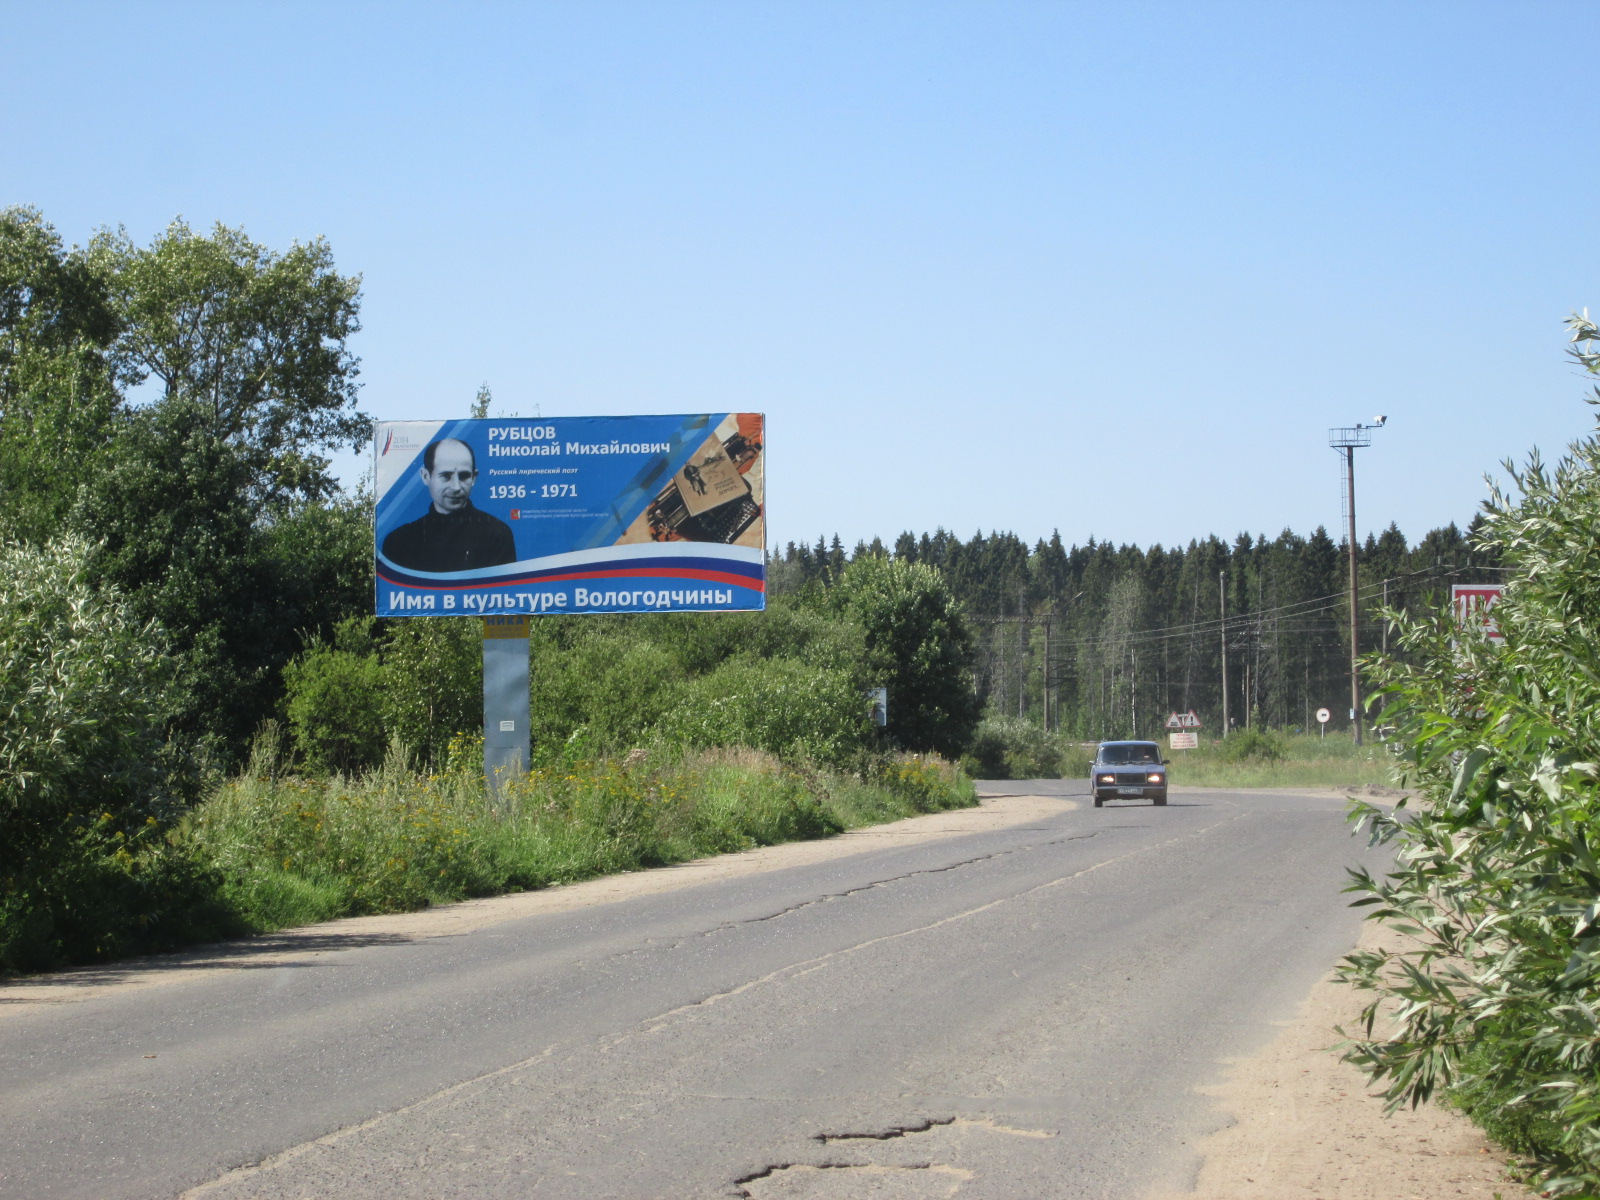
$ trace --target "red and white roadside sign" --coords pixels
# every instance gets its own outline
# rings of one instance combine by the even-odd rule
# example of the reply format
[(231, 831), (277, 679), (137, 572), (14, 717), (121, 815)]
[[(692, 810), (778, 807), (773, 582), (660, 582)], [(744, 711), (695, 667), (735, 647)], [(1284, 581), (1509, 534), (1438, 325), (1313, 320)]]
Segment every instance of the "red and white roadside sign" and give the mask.
[(1201, 722), (1194, 709), (1184, 713), (1172, 712), (1165, 722), (1165, 728), (1169, 730), (1198, 730), (1201, 726)]
[(1456, 621), (1464, 628), (1481, 627), (1491, 642), (1503, 642), (1504, 638), (1493, 617), (1492, 610), (1499, 600), (1502, 590), (1501, 584), (1453, 584), (1452, 589), (1452, 605)]
[(1190, 749), (1198, 748), (1198, 733), (1191, 731), (1174, 731), (1169, 736), (1169, 742), (1171, 750)]

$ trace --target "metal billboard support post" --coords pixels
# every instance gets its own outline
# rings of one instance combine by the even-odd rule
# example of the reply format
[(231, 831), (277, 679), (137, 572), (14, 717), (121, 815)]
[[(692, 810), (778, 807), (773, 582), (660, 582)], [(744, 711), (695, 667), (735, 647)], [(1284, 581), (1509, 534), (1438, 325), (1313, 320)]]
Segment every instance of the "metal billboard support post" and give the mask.
[(493, 795), (504, 782), (526, 770), (530, 761), (530, 658), (527, 616), (483, 616), (483, 673), (484, 767), (487, 793)]

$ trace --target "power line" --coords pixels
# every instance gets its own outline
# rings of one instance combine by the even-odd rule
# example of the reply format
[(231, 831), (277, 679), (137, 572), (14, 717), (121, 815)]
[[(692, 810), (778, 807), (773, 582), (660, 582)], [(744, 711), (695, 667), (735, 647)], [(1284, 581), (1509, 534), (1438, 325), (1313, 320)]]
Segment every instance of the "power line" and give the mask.
[[(1233, 632), (1263, 623), (1265, 619), (1279, 615), (1310, 616), (1336, 610), (1347, 594), (1342, 590), (1336, 593), (1230, 616), (1223, 620), (1214, 618), (1196, 622), (1134, 630), (1126, 634), (1063, 641), (1063, 647), (1123, 646), (1155, 643), (1228, 631)], [(1412, 580), (1419, 577), (1446, 578), (1483, 570), (1505, 571), (1509, 568), (1483, 568), (1473, 567), (1441, 571), (1436, 568), (1422, 568), (1361, 586), (1359, 596), (1365, 600), (1381, 594), (1385, 585)], [(975, 618), (986, 623), (1038, 621), (1044, 617), (1013, 617)]]

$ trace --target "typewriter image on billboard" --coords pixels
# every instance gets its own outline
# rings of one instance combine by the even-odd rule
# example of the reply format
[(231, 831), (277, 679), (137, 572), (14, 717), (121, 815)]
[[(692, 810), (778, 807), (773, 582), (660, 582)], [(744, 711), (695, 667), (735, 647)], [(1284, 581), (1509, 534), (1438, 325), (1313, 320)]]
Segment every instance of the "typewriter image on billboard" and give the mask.
[(736, 429), (725, 437), (715, 436), (707, 440), (649, 506), (646, 514), (651, 538), (656, 541), (691, 541), (733, 544), (758, 521), (762, 514), (761, 496), (751, 485), (752, 473), (759, 487), (760, 476), (759, 461), (762, 447), (759, 417), (741, 413)]

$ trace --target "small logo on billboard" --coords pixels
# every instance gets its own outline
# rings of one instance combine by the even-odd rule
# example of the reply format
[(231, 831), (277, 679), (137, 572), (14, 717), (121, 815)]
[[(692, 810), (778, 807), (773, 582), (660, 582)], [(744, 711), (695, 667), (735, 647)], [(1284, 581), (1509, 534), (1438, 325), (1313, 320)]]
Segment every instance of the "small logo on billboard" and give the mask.
[(389, 455), (391, 449), (404, 451), (417, 449), (417, 443), (412, 439), (404, 434), (397, 434), (391, 428), (386, 434), (380, 453), (380, 457)]
[(514, 508), (509, 511), (509, 518), (512, 520), (520, 520), (521, 510), (517, 508)]

